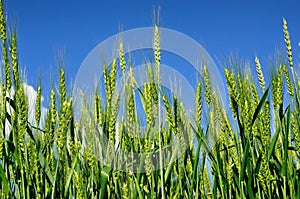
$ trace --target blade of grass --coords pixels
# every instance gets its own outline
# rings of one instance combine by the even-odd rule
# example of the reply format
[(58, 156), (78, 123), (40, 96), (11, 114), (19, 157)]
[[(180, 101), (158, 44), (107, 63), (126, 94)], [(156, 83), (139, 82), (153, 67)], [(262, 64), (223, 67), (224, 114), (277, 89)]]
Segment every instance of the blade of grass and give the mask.
[(106, 193), (108, 180), (111, 172), (111, 168), (106, 166), (105, 165), (101, 172), (100, 183), (101, 181), (101, 187), (100, 194), (99, 198), (102, 199), (103, 199), (107, 196), (105, 196)]
[(254, 123), (257, 118), (257, 117), (263, 106), (267, 98), (269, 90), (269, 86), (264, 93), (264, 94), (256, 108), (254, 114), (252, 118), (251, 126), (253, 126)]
[(77, 162), (78, 160), (77, 155), (76, 155), (73, 162), (72, 166), (68, 173), (66, 182), (65, 187), (64, 197), (67, 197), (69, 187), (73, 174), (73, 173), (75, 169), (76, 164), (77, 166)]

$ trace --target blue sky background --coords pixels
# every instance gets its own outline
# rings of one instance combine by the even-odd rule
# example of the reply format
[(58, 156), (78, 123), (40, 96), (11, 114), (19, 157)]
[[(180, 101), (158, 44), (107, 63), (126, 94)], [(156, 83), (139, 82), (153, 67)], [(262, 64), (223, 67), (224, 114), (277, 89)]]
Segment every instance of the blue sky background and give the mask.
[(16, 23), (18, 34), (19, 55), (21, 67), (26, 68), (27, 80), (31, 85), (37, 85), (41, 78), (45, 89), (48, 89), (51, 81), (51, 76), (56, 76), (58, 72), (56, 58), (59, 51), (63, 50), (65, 54), (65, 67), (67, 71), (69, 83), (75, 80), (76, 73), (85, 57), (97, 44), (111, 36), (118, 33), (120, 29), (127, 30), (135, 28), (152, 26), (152, 20), (153, 6), (161, 6), (161, 21), (162, 27), (176, 30), (191, 37), (201, 44), (209, 53), (217, 64), (231, 54), (237, 54), (242, 58), (253, 62), (256, 54), (261, 60), (264, 70), (269, 61), (270, 57), (274, 57), (276, 49), (284, 49), (284, 44), (282, 28), (282, 17), (286, 18), (291, 36), (295, 60), (299, 60), (300, 50), (298, 44), (300, 40), (300, 0), (290, 0), (274, 1), (268, 0), (254, 0), (250, 1), (234, 0), (186, 1), (172, 0), (158, 1), (142, 0), (121, 1), (113, 0), (109, 1), (83, 0), (28, 0), (24, 1), (18, 0), (5, 0), (5, 7), (8, 14), (8, 21), (11, 26)]

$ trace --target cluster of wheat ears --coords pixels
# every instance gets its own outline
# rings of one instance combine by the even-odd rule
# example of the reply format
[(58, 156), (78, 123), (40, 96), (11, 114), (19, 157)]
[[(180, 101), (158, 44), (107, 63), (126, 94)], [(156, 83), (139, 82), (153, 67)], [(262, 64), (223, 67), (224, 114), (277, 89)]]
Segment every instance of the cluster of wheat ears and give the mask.
[[(255, 76), (248, 70), (239, 70), (236, 62), (232, 61), (224, 71), (230, 104), (230, 108), (228, 112), (220, 105), (219, 96), (212, 89), (208, 69), (203, 65), (203, 76), (196, 87), (195, 111), (193, 120), (188, 117), (184, 105), (177, 96), (164, 94), (160, 81), (160, 42), (159, 27), (154, 26), (154, 50), (155, 66), (149, 66), (148, 74), (150, 81), (137, 89), (131, 65), (126, 63), (122, 42), (119, 47), (119, 59), (112, 62), (111, 67), (106, 66), (104, 71), (105, 95), (95, 91), (93, 105), (85, 103), (78, 120), (74, 119), (74, 109), (72, 99), (67, 91), (64, 70), (60, 68), (59, 90), (52, 89), (45, 121), (41, 121), (41, 85), (37, 89), (37, 93), (34, 123), (28, 122), (28, 98), (25, 93), (22, 78), (19, 72), (17, 49), (17, 36), (15, 32), (8, 34), (2, 0), (0, 6), (0, 22), (3, 75), (0, 84), (0, 192), (1, 198), (171, 198), (300, 198), (300, 107), (299, 98), (300, 80), (294, 67), (291, 44), (286, 21), (283, 19), (283, 31), (288, 57), (276, 60), (270, 82), (265, 82), (259, 59), (253, 60), (257, 72)], [(125, 105), (120, 107), (120, 96), (115, 89), (118, 66), (126, 77), (124, 87), (126, 94)], [(139, 137), (140, 126), (136, 111), (137, 96), (141, 99), (145, 115), (146, 127)], [(117, 150), (126, 151), (128, 155), (116, 158)], [(161, 117), (161, 105), (167, 113)], [(124, 109), (121, 119), (119, 113), (120, 109)], [(214, 139), (207, 139), (209, 135), (214, 135)]]

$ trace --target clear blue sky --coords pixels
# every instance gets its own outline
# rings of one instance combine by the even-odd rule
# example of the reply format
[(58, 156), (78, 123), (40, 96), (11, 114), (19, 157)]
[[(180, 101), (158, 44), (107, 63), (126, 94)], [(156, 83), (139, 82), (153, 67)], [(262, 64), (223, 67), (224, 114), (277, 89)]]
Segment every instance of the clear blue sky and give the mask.
[(37, 85), (39, 78), (39, 73), (46, 85), (50, 82), (50, 73), (57, 75), (56, 56), (58, 51), (64, 48), (67, 73), (69, 81), (74, 80), (77, 71), (83, 60), (92, 49), (103, 40), (119, 32), (119, 26), (124, 30), (142, 27), (152, 26), (152, 16), (153, 6), (161, 6), (162, 27), (176, 30), (191, 37), (203, 45), (216, 62), (233, 53), (245, 59), (253, 61), (255, 55), (259, 56), (264, 64), (267, 64), (270, 57), (275, 55), (275, 49), (284, 49), (284, 43), (282, 29), (282, 17), (285, 17), (288, 22), (292, 40), (295, 60), (299, 60), (300, 50), (298, 43), (300, 39), (300, 0), (283, 0), (279, 1), (263, 0), (222, 0), (218, 1), (214, 0), (183, 1), (175, 0), (156, 1), (144, 0), (119, 1), (113, 0), (109, 1), (83, 0), (34, 0), (18, 1), (6, 0), (5, 7), (8, 14), (8, 21), (10, 25), (17, 23), (20, 64), (22, 68), (26, 67), (27, 80), (30, 84)]

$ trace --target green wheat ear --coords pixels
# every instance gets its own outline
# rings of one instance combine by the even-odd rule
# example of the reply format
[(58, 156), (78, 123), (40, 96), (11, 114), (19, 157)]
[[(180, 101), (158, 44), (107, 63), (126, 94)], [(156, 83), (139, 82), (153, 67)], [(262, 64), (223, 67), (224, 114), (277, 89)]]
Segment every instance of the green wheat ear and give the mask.
[(107, 65), (104, 65), (104, 74), (103, 72), (104, 77), (105, 89), (106, 99), (106, 103), (108, 107), (110, 107), (112, 95), (111, 97), (111, 88), (110, 79), (108, 71), (108, 69)]
[(180, 115), (181, 117), (181, 112), (178, 99), (176, 95), (173, 95), (173, 104), (174, 120), (174, 133), (179, 139), (179, 143), (181, 147), (186, 147), (185, 141), (184, 138), (184, 132), (185, 131), (181, 132), (181, 123), (182, 121)]
[(4, 11), (3, 4), (2, 0), (0, 2), (0, 29), (2, 42), (3, 44), (6, 43), (7, 38), (6, 29), (6, 23)]
[(203, 68), (204, 75), (205, 91), (204, 90), (205, 94), (205, 97), (207, 105), (209, 106), (211, 102), (211, 85), (209, 75), (207, 68), (207, 67), (205, 64)]
[(263, 92), (265, 91), (265, 83), (263, 74), (260, 63), (259, 59), (256, 57), (255, 58), (256, 69), (259, 81), (259, 84)]
[(59, 155), (62, 159), (63, 161), (63, 156), (65, 155), (65, 151), (67, 142), (67, 134), (69, 127), (71, 117), (72, 103), (72, 99), (69, 101), (64, 101), (64, 103), (62, 105), (61, 116), (60, 114), (59, 120), (59, 124), (57, 136), (57, 150)]
[(269, 146), (270, 140), (270, 132), (271, 134), (270, 130), (271, 126), (270, 113), (270, 105), (268, 101), (265, 103), (264, 116), (263, 124), (264, 126), (262, 136), (262, 144), (263, 148), (267, 148)]
[(175, 122), (174, 120), (172, 110), (168, 99), (164, 94), (163, 98), (163, 102), (164, 102), (167, 114), (167, 118), (166, 119), (169, 126), (169, 128), (171, 131), (175, 129)]
[(126, 107), (127, 105), (126, 114), (128, 122), (128, 127), (129, 129), (133, 129), (133, 125), (136, 121), (135, 110), (135, 106), (134, 91), (132, 87), (130, 86), (128, 86), (128, 101)]
[(281, 64), (278, 69), (278, 73), (277, 75), (275, 74), (272, 75), (272, 91), (273, 101), (274, 107), (279, 108), (283, 101), (283, 67)]
[(196, 125), (199, 130), (200, 124), (201, 126), (202, 114), (202, 87), (201, 82), (199, 82), (197, 87), (196, 94), (196, 115), (195, 117), (196, 121)]
[(297, 148), (298, 152), (300, 152), (300, 131), (299, 114), (298, 116), (297, 112), (294, 112), (292, 115), (292, 128), (295, 140), (295, 141)]
[(124, 51), (124, 46), (123, 42), (120, 42), (119, 47), (119, 53), (120, 65), (121, 69), (123, 72), (124, 74), (126, 67), (126, 65)]
[(76, 198), (81, 199), (85, 198), (84, 197), (84, 192), (83, 194), (84, 187), (82, 179), (84, 177), (81, 175), (81, 171), (74, 171), (74, 178), (76, 190)]
[(11, 73), (11, 69), (9, 57), (7, 48), (7, 36), (6, 27), (6, 23), (3, 6), (2, 2), (1, 0), (0, 11), (0, 27), (2, 43), (2, 53), (4, 64), (5, 83), (6, 90), (9, 91), (10, 91), (12, 84)]
[(24, 152), (25, 152), (24, 139), (27, 132), (28, 111), (28, 102), (26, 97), (25, 94), (23, 86), (21, 86), (17, 89), (16, 93), (17, 109), (17, 118), (19, 119), (18, 126), (18, 137), (21, 151)]
[(155, 66), (156, 68), (156, 77), (158, 81), (159, 85), (160, 83), (160, 67), (161, 57), (160, 40), (160, 31), (157, 25), (155, 25), (154, 28), (154, 45), (153, 43), (154, 49)]
[(268, 158), (268, 149), (270, 142), (270, 106), (268, 100), (265, 104), (265, 107), (264, 122), (263, 121), (264, 126), (262, 136), (262, 149), (261, 147), (262, 153), (262, 162), (261, 169), (258, 175), (258, 178), (262, 185), (264, 192), (267, 192), (267, 188), (269, 187), (271, 174), (270, 172)]
[(46, 131), (43, 137), (43, 140), (45, 144), (51, 147), (52, 147), (53, 143), (54, 143), (54, 139), (57, 116), (56, 103), (55, 91), (53, 90), (55, 89), (51, 89), (50, 98), (50, 108), (48, 112), (47, 113), (46, 121), (46, 125), (45, 127)]
[(36, 126), (38, 127), (40, 122), (41, 114), (41, 86), (38, 86), (37, 93), (36, 104), (35, 108), (35, 112)]
[(147, 125), (150, 125), (152, 121), (152, 106), (151, 89), (150, 84), (146, 83), (144, 85), (144, 93), (146, 104), (145, 103), (146, 107), (145, 108)]
[(236, 117), (237, 117), (237, 113), (235, 108), (234, 105), (234, 100), (237, 104), (239, 100), (239, 95), (238, 93), (236, 84), (234, 75), (233, 73), (231, 74), (228, 69), (224, 69), (225, 73), (226, 83), (227, 81), (229, 95), (230, 99), (230, 107), (232, 110), (233, 116)]
[(101, 127), (102, 125), (102, 113), (101, 104), (100, 97), (96, 92), (94, 95), (94, 107), (96, 118), (97, 125), (98, 123)]
[(14, 83), (16, 86), (19, 82), (19, 76), (18, 63), (17, 46), (17, 36), (16, 32), (14, 32), (12, 38), (12, 42), (10, 50), (11, 54), (11, 59), (13, 72), (14, 78)]
[(60, 97), (59, 95), (60, 99), (60, 107), (61, 111), (62, 111), (64, 103), (65, 103), (66, 99), (66, 88), (65, 73), (63, 69), (61, 67), (60, 72), (60, 85), (59, 83), (60, 91), (59, 90)]
[(288, 89), (288, 93), (293, 100), (294, 98), (294, 90), (293, 86), (289, 73), (288, 69), (286, 65), (285, 66), (284, 64), (283, 69), (285, 75), (285, 79), (287, 84)]
[(7, 49), (6, 45), (3, 45), (2, 47), (2, 51), (4, 62), (4, 68), (5, 78), (5, 82), (6, 90), (9, 91), (11, 90), (12, 84), (11, 73), (11, 69), (9, 61)]
[(289, 32), (288, 31), (287, 22), (283, 17), (283, 27), (284, 37), (286, 45), (286, 47), (288, 58), (289, 64), (292, 69), (293, 67), (293, 63), (292, 52), (292, 48), (290, 38)]
[(283, 102), (283, 67), (284, 66), (280, 65), (278, 71), (278, 80), (277, 84), (278, 88), (278, 94), (279, 104), (281, 105)]
[(112, 65), (110, 75), (110, 80), (111, 96), (115, 95), (114, 94), (116, 82), (116, 76), (117, 64), (115, 58), (112, 63)]

